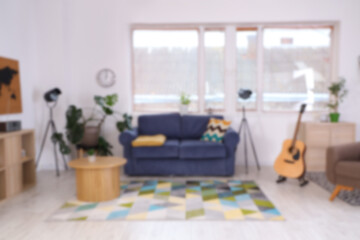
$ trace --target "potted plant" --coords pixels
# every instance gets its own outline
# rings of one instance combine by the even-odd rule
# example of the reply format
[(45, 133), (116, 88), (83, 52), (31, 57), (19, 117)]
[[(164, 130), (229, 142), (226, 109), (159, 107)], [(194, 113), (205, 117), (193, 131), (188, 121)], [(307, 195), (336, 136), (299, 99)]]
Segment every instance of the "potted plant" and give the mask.
[(180, 113), (183, 114), (184, 114), (188, 113), (188, 108), (191, 102), (190, 97), (191, 96), (187, 94), (183, 92), (182, 91), (180, 98)]
[(114, 113), (113, 106), (117, 103), (118, 99), (117, 93), (116, 94), (108, 95), (104, 97), (100, 96), (94, 96), (95, 106), (92, 110), (91, 114), (89, 118), (83, 120), (84, 126), (83, 125), (84, 131), (83, 136), (80, 142), (81, 145), (86, 146), (94, 146), (98, 145), (99, 136), (102, 125), (108, 116), (112, 116)]
[(340, 114), (338, 111), (339, 104), (341, 103), (348, 92), (349, 91), (345, 89), (345, 84), (346, 80), (344, 78), (340, 78), (338, 82), (335, 82), (330, 85), (328, 89), (330, 92), (330, 101), (327, 106), (328, 106), (330, 110), (330, 114), (329, 114), (331, 123), (332, 122), (338, 122), (339, 120)]
[(95, 150), (93, 149), (89, 149), (87, 152), (88, 157), (88, 161), (93, 163), (94, 162), (96, 161)]
[[(117, 93), (103, 97), (101, 96), (95, 96), (94, 99), (95, 105), (92, 109), (90, 116), (86, 118), (83, 113), (83, 109), (78, 108), (74, 105), (69, 106), (66, 112), (66, 125), (65, 133), (68, 143), (70, 143), (74, 146), (79, 145), (90, 148), (96, 147), (98, 155), (103, 156), (113, 155), (111, 150), (112, 146), (104, 137), (100, 136), (100, 130), (107, 117), (112, 116), (116, 119), (116, 114), (119, 114), (113, 110), (113, 106), (117, 103), (118, 99)], [(132, 129), (131, 125), (132, 117), (126, 113), (122, 115), (123, 120), (117, 121), (116, 126), (119, 131), (122, 132), (127, 129)], [(55, 142), (59, 143), (61, 153), (68, 154), (71, 152), (69, 147), (63, 138), (63, 133), (55, 133), (52, 137)]]

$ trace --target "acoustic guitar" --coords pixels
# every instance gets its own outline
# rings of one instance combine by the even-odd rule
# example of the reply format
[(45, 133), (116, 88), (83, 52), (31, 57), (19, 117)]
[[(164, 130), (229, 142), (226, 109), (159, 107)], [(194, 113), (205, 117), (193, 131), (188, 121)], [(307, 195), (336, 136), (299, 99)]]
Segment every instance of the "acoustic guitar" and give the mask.
[(303, 179), (305, 171), (305, 165), (304, 156), (306, 148), (305, 144), (301, 141), (297, 140), (297, 136), (299, 131), (302, 114), (304, 113), (307, 104), (302, 104), (299, 114), (294, 135), (292, 139), (288, 139), (283, 142), (282, 150), (275, 162), (274, 167), (275, 171), (280, 175), (279, 179), (277, 181), (278, 183), (286, 180), (286, 178), (298, 178), (301, 182), (301, 186), (306, 185), (307, 181)]

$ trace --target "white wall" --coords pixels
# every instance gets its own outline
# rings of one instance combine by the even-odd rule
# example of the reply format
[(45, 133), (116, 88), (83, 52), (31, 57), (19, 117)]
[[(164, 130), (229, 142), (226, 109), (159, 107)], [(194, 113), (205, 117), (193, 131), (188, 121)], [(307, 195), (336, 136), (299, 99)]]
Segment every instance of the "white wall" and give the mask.
[[(65, 49), (64, 23), (64, 4), (62, 0), (54, 0), (50, 1), (44, 0), (32, 0), (34, 5), (35, 15), (34, 20), (36, 24), (37, 43), (38, 47), (37, 55), (38, 69), (38, 79), (35, 85), (34, 98), (35, 110), (36, 134), (37, 152), (39, 152), (40, 145), (44, 135), (46, 125), (49, 119), (49, 111), (43, 98), (43, 94), (47, 91), (55, 87), (60, 88), (63, 92), (54, 111), (54, 118), (59, 131), (63, 129), (65, 125), (64, 115), (68, 105), (70, 105), (76, 97), (76, 90), (73, 86), (73, 80), (68, 77), (70, 70), (65, 68), (66, 60), (65, 55), (69, 51)], [(54, 168), (55, 164), (52, 145), (50, 139), (51, 134), (49, 132), (45, 147), (40, 162), (40, 168)], [(62, 161), (59, 165), (63, 167)]]
[[(219, 23), (276, 22), (327, 21), (339, 21), (340, 25), (339, 46), (339, 75), (344, 76), (348, 81), (349, 95), (341, 108), (342, 120), (360, 122), (360, 113), (357, 108), (360, 104), (360, 67), (356, 59), (360, 54), (360, 16), (358, 12), (360, 8), (360, 1), (354, 0), (343, 1), (331, 0), (320, 0), (316, 1), (308, 0), (299, 1), (277, 0), (272, 1), (260, 0), (243, 1), (229, 0), (183, 0), (179, 1), (157, 0), (134, 0), (130, 1), (108, 0), (62, 0), (47, 1), (43, 0), (38, 0), (35, 11), (38, 35), (38, 50), (39, 80), (36, 86), (36, 92), (40, 92), (53, 85), (59, 85), (64, 91), (57, 113), (59, 126), (64, 125), (64, 112), (68, 104), (73, 103), (83, 106), (90, 106), (94, 94), (118, 93), (120, 98), (117, 110), (121, 112), (130, 111), (131, 91), (130, 43), (129, 28), (131, 24), (140, 23)], [(279, 151), (283, 140), (291, 136), (297, 115), (293, 113), (265, 113), (259, 112), (249, 113), (249, 119), (262, 164), (271, 165)], [(117, 82), (115, 86), (107, 90), (99, 88), (95, 80), (96, 71), (104, 67), (112, 68), (117, 73)], [(44, 127), (46, 110), (42, 101), (37, 98), (35, 105), (36, 113), (35, 120), (38, 133)], [(113, 126), (113, 122), (109, 121), (104, 132), (114, 145), (116, 154), (121, 154), (121, 148), (117, 142), (117, 133)], [(229, 112), (226, 117), (233, 120), (236, 128), (240, 121), (240, 115), (234, 112)], [(52, 156), (48, 151), (42, 167), (49, 167), (54, 166)], [(238, 151), (238, 164), (243, 164), (242, 153)], [(313, 114), (307, 113), (304, 119), (313, 120)], [(360, 136), (360, 129), (357, 129), (357, 140)]]
[(34, 84), (37, 78), (36, 37), (35, 31), (34, 12), (31, 2), (24, 0), (16, 0), (8, 1), (0, 0), (0, 31), (1, 35), (0, 40), (0, 56), (17, 60), (19, 61), (22, 101), (22, 113), (18, 114), (0, 115), (0, 121), (21, 120), (23, 128), (34, 128), (34, 106), (33, 102), (34, 94)]

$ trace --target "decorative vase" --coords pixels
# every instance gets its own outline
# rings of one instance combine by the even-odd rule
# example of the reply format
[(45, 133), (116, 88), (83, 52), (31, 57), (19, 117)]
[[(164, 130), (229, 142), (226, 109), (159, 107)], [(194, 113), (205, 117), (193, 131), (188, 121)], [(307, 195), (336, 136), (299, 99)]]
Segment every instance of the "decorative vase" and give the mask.
[(88, 147), (92, 147), (97, 146), (98, 142), (98, 140), (100, 133), (100, 128), (97, 126), (85, 126), (84, 130), (84, 134), (82, 139), (80, 143), (80, 145)]
[(329, 114), (330, 118), (330, 121), (334, 123), (339, 122), (339, 120), (340, 114), (338, 113), (331, 113)]
[(180, 113), (183, 114), (187, 114), (188, 113), (188, 109), (189, 105), (180, 104)]
[(92, 156), (88, 156), (88, 161), (92, 163), (96, 161), (96, 156), (94, 155), (90, 155)]

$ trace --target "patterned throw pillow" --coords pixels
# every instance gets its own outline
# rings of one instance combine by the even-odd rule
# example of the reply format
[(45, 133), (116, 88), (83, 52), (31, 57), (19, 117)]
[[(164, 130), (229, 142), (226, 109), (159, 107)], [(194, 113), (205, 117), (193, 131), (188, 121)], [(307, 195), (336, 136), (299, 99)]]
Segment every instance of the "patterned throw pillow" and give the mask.
[(207, 126), (207, 129), (203, 135), (202, 134), (201, 140), (205, 141), (218, 142), (222, 142), (225, 134), (229, 127), (230, 127), (231, 121), (227, 121), (213, 118), (211, 118)]

